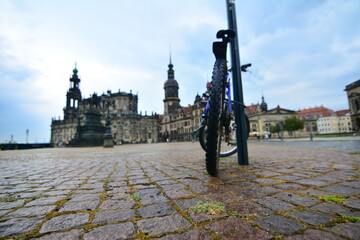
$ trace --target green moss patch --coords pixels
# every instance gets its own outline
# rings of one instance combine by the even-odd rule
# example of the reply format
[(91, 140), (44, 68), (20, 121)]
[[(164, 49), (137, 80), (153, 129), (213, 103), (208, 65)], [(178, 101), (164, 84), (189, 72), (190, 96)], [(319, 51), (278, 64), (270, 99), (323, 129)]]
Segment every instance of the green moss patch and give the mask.
[(327, 201), (331, 201), (339, 203), (341, 203), (346, 200), (346, 199), (334, 196), (330, 196), (323, 195), (319, 196), (319, 200), (320, 199)]
[(206, 213), (211, 215), (218, 214), (225, 211), (226, 209), (225, 205), (222, 204), (218, 202), (208, 201), (206, 202), (198, 201), (195, 206), (189, 209), (195, 212)]

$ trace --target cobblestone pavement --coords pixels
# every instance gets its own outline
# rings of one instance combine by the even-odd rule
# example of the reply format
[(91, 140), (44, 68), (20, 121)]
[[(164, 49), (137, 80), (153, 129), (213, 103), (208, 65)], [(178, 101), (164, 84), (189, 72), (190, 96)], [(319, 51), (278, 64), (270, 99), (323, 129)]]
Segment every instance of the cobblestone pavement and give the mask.
[[(118, 146), (112, 149), (96, 148), (62, 148), (0, 152), (0, 239), (163, 239), (285, 239), (289, 240), (308, 239), (360, 239), (360, 204), (359, 153), (334, 150), (318, 149), (283, 146), (266, 146), (249, 144), (250, 166), (239, 166), (235, 157), (221, 159), (219, 178), (213, 178), (205, 173), (204, 154), (197, 143), (164, 143), (160, 144), (128, 145)], [(211, 213), (201, 212), (199, 202), (209, 204), (203, 208)]]

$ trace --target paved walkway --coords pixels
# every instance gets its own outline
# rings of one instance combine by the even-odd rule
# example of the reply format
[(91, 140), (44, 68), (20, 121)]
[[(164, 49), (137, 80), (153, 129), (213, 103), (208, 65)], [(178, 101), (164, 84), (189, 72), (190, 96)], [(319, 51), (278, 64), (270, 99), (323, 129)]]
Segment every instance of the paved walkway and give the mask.
[(268, 141), (264, 140), (251, 140), (248, 142), (255, 144), (282, 146), (308, 147), (313, 148), (321, 148), (334, 149), (350, 151), (359, 152), (360, 150), (360, 136), (351, 136), (349, 137), (336, 137), (328, 138), (322, 137), (314, 138), (312, 142), (309, 138), (303, 138), (285, 139), (284, 138), (282, 142), (281, 139), (269, 139)]
[[(203, 158), (204, 154), (197, 143), (165, 143), (161, 144), (127, 145), (119, 146), (112, 149), (94, 148), (70, 148), (46, 149), (0, 152), (0, 239), (188, 239), (291, 239), (360, 239), (360, 190), (359, 167), (360, 154), (343, 151), (282, 146), (266, 146), (249, 144), (250, 166), (237, 166), (236, 156), (221, 160), (219, 178), (213, 178), (207, 175)], [(216, 205), (212, 202), (218, 202), (219, 212), (215, 213)], [(209, 204), (200, 208), (200, 202)], [(198, 212), (202, 209), (210, 212)]]

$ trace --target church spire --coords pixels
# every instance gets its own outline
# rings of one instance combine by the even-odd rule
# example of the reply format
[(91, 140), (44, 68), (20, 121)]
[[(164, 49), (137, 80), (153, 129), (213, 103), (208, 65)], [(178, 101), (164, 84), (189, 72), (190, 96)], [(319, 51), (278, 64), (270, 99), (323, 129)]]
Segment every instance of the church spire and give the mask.
[(169, 66), (168, 64), (169, 69), (172, 69), (173, 67), (171, 53), (171, 45), (169, 48)]
[(261, 111), (266, 112), (267, 110), (267, 104), (264, 99), (264, 95), (262, 93), (262, 102), (260, 106), (261, 110)]
[(170, 50), (170, 54), (169, 63), (168, 68), (169, 66), (168, 73), (168, 79), (174, 79), (174, 73), (172, 61), (171, 54), (171, 48)]

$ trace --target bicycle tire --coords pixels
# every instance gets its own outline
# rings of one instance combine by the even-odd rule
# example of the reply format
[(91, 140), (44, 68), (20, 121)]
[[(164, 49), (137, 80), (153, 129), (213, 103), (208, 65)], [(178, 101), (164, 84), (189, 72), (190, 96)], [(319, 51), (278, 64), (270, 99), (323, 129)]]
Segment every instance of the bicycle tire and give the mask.
[(221, 131), (221, 122), (220, 120), (223, 109), (224, 93), (224, 83), (226, 79), (227, 67), (227, 63), (226, 59), (220, 58), (215, 61), (214, 68), (213, 67), (212, 86), (210, 92), (210, 104), (207, 122), (206, 143), (206, 168), (208, 173), (212, 176), (216, 176), (218, 172), (219, 161), (220, 153), (220, 144), (221, 134), (218, 133)]

